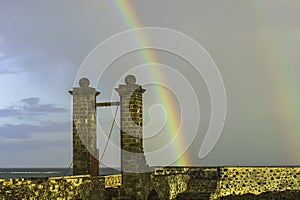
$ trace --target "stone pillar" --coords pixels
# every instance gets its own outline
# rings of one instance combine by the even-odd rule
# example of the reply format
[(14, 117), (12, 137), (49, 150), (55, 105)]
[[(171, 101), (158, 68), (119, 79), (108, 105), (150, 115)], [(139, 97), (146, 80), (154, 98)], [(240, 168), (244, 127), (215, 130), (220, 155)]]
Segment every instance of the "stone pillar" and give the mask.
[(143, 113), (142, 109), (143, 105), (142, 94), (146, 91), (139, 85), (135, 84), (136, 80), (134, 76), (130, 75), (125, 78), (126, 85), (119, 85), (119, 88), (116, 88), (120, 96), (121, 110), (121, 167), (123, 182), (121, 189), (121, 194), (124, 198), (133, 199), (145, 199), (144, 195), (145, 185), (144, 181), (151, 179), (146, 174), (142, 175), (141, 173), (146, 172), (149, 168), (146, 163), (143, 147)]
[(134, 76), (130, 75), (125, 78), (126, 85), (119, 85), (119, 88), (115, 88), (119, 92), (121, 104), (121, 166), (123, 183), (121, 187), (120, 193), (123, 199), (146, 199), (144, 196), (146, 188), (147, 182), (150, 183), (150, 175), (140, 173), (146, 172), (149, 168), (146, 163), (143, 147), (143, 100), (142, 96), (145, 91), (140, 85), (135, 84), (136, 80)]
[(136, 80), (133, 75), (130, 75), (125, 78), (126, 85), (119, 85), (119, 88), (116, 88), (120, 96), (121, 110), (121, 150), (122, 148), (121, 157), (121, 164), (122, 172), (130, 172), (134, 173), (143, 172), (146, 166), (146, 161), (144, 156), (143, 145), (143, 115), (142, 106), (143, 108), (142, 94), (146, 91), (139, 85), (135, 84)]
[(82, 78), (79, 82), (80, 87), (76, 87), (70, 92), (73, 96), (73, 175), (89, 174), (93, 176), (99, 176), (99, 168), (98, 153), (96, 135), (96, 97), (99, 93), (93, 88), (89, 87), (89, 80), (86, 78)]

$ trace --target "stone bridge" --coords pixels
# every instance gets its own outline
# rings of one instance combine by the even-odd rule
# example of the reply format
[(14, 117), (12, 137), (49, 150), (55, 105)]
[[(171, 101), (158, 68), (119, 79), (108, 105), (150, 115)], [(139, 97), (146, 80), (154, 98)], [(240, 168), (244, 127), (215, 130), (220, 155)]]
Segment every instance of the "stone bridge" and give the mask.
[(34, 200), (61, 199), (83, 200), (116, 199), (144, 199), (155, 200), (159, 199), (163, 200), (172, 199), (238, 199), (256, 200), (259, 199), (292, 199), (290, 200), (300, 199), (300, 167), (229, 167), (211, 168), (189, 167), (166, 167), (164, 168), (155, 168), (153, 172), (141, 174), (135, 174), (135, 181), (131, 183), (134, 187), (141, 183), (143, 188), (135, 193), (131, 189), (132, 195), (126, 196), (121, 192), (127, 188), (134, 188), (127, 184), (123, 185), (122, 174), (103, 176), (93, 176), (87, 175), (44, 178), (26, 178), (0, 179), (0, 200), (30, 199)]
[[(182, 199), (252, 199), (276, 199), (275, 195), (289, 199), (299, 199), (300, 183), (300, 168), (296, 167), (169, 167), (155, 168), (148, 166), (144, 155), (143, 144), (143, 101), (142, 94), (146, 91), (141, 86), (136, 84), (135, 76), (128, 75), (125, 80), (125, 84), (115, 89), (120, 94), (120, 102), (112, 102), (96, 103), (96, 96), (101, 94), (89, 86), (89, 80), (85, 78), (81, 79), (78, 87), (69, 92), (73, 95), (73, 170), (74, 176), (62, 177), (36, 178), (0, 179), (0, 200), (15, 199), (70, 199), (78, 200), (83, 199), (88, 200), (111, 199), (153, 200)], [(120, 130), (121, 146), (121, 173), (116, 175), (99, 176), (99, 158), (96, 140), (96, 106), (114, 106), (120, 106), (121, 126)]]

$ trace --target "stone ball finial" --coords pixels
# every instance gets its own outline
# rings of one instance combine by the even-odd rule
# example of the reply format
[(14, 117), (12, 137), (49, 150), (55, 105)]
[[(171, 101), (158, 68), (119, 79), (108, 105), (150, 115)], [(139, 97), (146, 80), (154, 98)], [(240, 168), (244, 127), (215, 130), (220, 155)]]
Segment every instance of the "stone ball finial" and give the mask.
[(126, 84), (135, 84), (136, 83), (136, 79), (135, 76), (131, 75), (127, 75), (129, 76), (126, 76), (125, 81)]
[(79, 81), (80, 88), (81, 87), (89, 87), (90, 82), (89, 79), (85, 78), (81, 78)]

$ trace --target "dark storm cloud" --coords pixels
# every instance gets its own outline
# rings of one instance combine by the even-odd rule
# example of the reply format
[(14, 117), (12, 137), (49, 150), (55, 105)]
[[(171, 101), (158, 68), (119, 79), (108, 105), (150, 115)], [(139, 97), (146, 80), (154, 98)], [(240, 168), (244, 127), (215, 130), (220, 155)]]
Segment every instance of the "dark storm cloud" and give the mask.
[(42, 104), (40, 103), (40, 99), (36, 97), (31, 97), (29, 98), (25, 98), (20, 101), (19, 105), (12, 106), (2, 109), (0, 109), (0, 117), (19, 117), (37, 115), (44, 115), (52, 113), (63, 113), (67, 111), (67, 109), (58, 107), (52, 104)]
[(5, 138), (12, 138), (16, 139), (16, 138), (20, 139), (24, 138), (30, 138), (30, 134), (37, 133), (41, 133), (41, 134), (45, 133), (58, 132), (70, 132), (71, 130), (71, 122), (48, 122), (50, 123), (45, 123), (40, 125), (26, 124), (20, 124), (16, 125), (10, 124), (5, 124), (0, 127), (0, 137)]

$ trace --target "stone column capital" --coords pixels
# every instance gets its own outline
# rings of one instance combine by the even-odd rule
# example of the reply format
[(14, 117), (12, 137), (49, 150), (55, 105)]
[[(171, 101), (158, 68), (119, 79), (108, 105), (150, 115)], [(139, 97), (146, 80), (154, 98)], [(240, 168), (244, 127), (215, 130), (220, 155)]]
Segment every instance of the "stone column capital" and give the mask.
[(114, 89), (119, 93), (120, 96), (127, 96), (127, 95), (131, 96), (133, 93), (138, 94), (143, 94), (146, 90), (142, 88), (142, 86), (135, 84), (136, 79), (135, 78), (133, 75), (128, 75), (125, 79), (125, 85), (119, 85), (119, 87)]
[(86, 78), (81, 78), (79, 82), (80, 87), (75, 87), (74, 86), (73, 91), (69, 91), (70, 94), (73, 95), (85, 96), (94, 95), (96, 96), (100, 94), (100, 92), (97, 92), (95, 88), (89, 87), (89, 80)]

